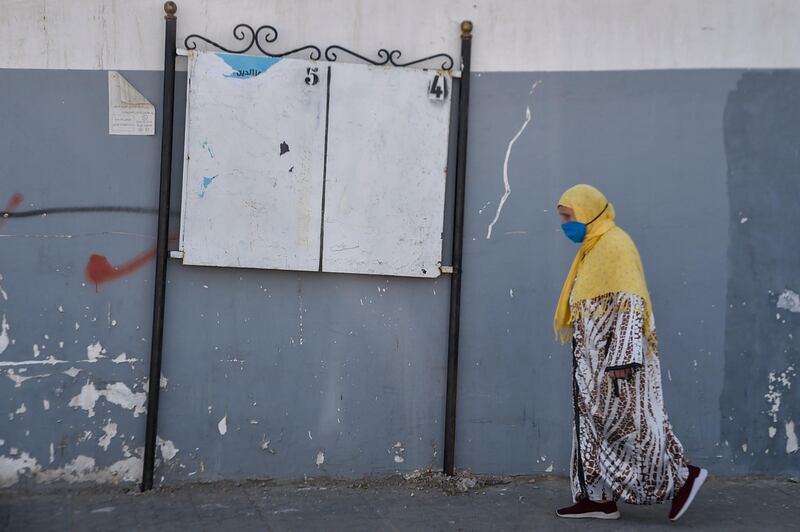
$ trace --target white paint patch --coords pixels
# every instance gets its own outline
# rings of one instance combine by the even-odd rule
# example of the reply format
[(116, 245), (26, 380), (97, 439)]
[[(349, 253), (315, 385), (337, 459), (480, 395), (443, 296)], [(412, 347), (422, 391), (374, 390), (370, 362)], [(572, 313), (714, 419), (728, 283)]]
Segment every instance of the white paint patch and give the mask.
[(393, 459), (395, 463), (402, 463), (405, 461), (404, 454), (405, 449), (403, 446), (402, 442), (398, 441), (390, 448), (390, 452), (394, 453)]
[(107, 358), (103, 355), (107, 352), (105, 348), (98, 341), (87, 346), (87, 359), (91, 362), (97, 362), (101, 358)]
[(786, 453), (789, 454), (794, 453), (798, 451), (798, 439), (795, 430), (794, 421), (790, 420), (785, 423), (785, 428), (787, 440), (786, 445)]
[(747, 443), (743, 443), (742, 445), (742, 449), (743, 453), (746, 453), (748, 449), (748, 445)]
[(49, 463), (51, 463), (51, 465), (54, 461), (54, 445), (51, 441), (49, 449), (50, 452), (49, 455)]
[(54, 358), (52, 355), (42, 360), (33, 360), (0, 362), (0, 367), (16, 366), (39, 365), (52, 365), (64, 363), (67, 363), (67, 361)]
[(227, 431), (227, 415), (226, 415), (219, 421), (218, 426), (218, 430), (220, 434), (221, 435), (225, 435)]
[(776, 436), (777, 431), (776, 427), (772, 426), (771, 425), (768, 429), (768, 433), (770, 438), (774, 438), (775, 434)]
[(4, 488), (17, 484), (19, 475), (28, 472), (33, 473), (37, 472), (40, 468), (35, 458), (31, 457), (27, 452), (23, 452), (19, 457), (14, 458), (0, 455), (0, 488)]
[(142, 464), (141, 457), (132, 457), (118, 461), (105, 468), (96, 467), (94, 458), (80, 455), (61, 468), (42, 471), (40, 466), (36, 465), (33, 471), (35, 482), (46, 483), (56, 481), (66, 481), (70, 483), (90, 481), (101, 484), (123, 481), (131, 482), (140, 480)]
[(88, 417), (93, 417), (95, 404), (99, 398), (103, 397), (109, 402), (133, 411), (134, 417), (138, 417), (140, 413), (145, 413), (146, 393), (142, 392), (134, 392), (122, 382), (113, 383), (108, 385), (103, 389), (96, 388), (93, 383), (88, 382), (82, 388), (80, 393), (72, 398), (68, 404), (69, 406), (82, 408), (88, 412)]
[(160, 450), (162, 457), (164, 461), (168, 461), (175, 457), (179, 450), (174, 444), (171, 440), (167, 440), (163, 439), (158, 435), (156, 443)]
[(309, 439), (313, 440), (313, 438), (311, 434), (311, 432), (312, 431), (308, 430), (308, 435)]
[[(531, 119), (531, 113), (529, 105), (526, 109), (525, 120), (521, 127), (508, 144), (503, 166), (503, 181), (505, 190), (500, 200), (494, 219), (488, 226), (486, 239), (490, 239), (491, 237), (493, 227), (498, 220), (502, 209), (511, 192), (508, 175), (508, 164), (512, 147), (527, 126)], [(538, 85), (538, 81), (534, 86)]]
[(800, 313), (800, 294), (786, 288), (780, 295), (777, 302), (777, 308), (787, 310), (794, 313)]
[(740, 224), (745, 224), (748, 220), (748, 218), (746, 217), (742, 217), (740, 220)]
[(40, 349), (38, 345), (39, 344), (34, 344), (33, 347), (33, 354), (34, 358), (38, 358), (38, 357), (40, 354)]
[(113, 362), (118, 364), (123, 363), (133, 363), (138, 361), (138, 359), (134, 358), (128, 358), (126, 354), (124, 352), (112, 359)]
[(106, 507), (104, 507), (93, 510), (92, 509), (90, 513), (109, 513), (114, 511), (116, 507), (110, 506)]
[(6, 376), (10, 379), (15, 382), (15, 388), (20, 387), (23, 382), (27, 380), (46, 377), (50, 377), (50, 374), (45, 374), (33, 375), (25, 376), (19, 375), (12, 369), (6, 370)]
[(324, 451), (320, 450), (317, 454), (316, 459), (316, 466), (320, 466), (324, 463), (325, 459)]
[(83, 370), (81, 370), (74, 367), (72, 367), (67, 370), (66, 369), (63, 373), (74, 378), (74, 377), (78, 375), (78, 373)]
[(553, 463), (551, 463), (545, 470), (545, 472), (552, 473), (554, 469)]
[(509, 294), (512, 299), (514, 296), (513, 288), (512, 288), (510, 289), (509, 290)]
[[(2, 296), (4, 300), (6, 300), (7, 302), (8, 298), (7, 294), (1, 285), (0, 287), (0, 296)], [(4, 280), (3, 279), (3, 275), (1, 273), (0, 275), (0, 281)]]
[(103, 427), (104, 435), (99, 438), (98, 442), (98, 446), (102, 447), (106, 452), (112, 439), (116, 436), (117, 432), (117, 423), (110, 422)]
[(27, 412), (27, 408), (24, 402), (18, 408), (14, 413), (18, 415)]
[(766, 412), (772, 419), (773, 423), (777, 423), (779, 411), (781, 406), (782, 396), (783, 392), (788, 391), (791, 386), (791, 382), (790, 378), (795, 375), (794, 365), (789, 365), (786, 370), (778, 374), (773, 371), (768, 374), (768, 391), (764, 396), (771, 408)]
[(0, 354), (4, 353), (8, 346), (10, 342), (8, 331), (10, 328), (5, 314), (4, 313), (0, 327)]
[(43, 399), (43, 409), (45, 410), (49, 410), (50, 406), (50, 404), (49, 400), (45, 399)]

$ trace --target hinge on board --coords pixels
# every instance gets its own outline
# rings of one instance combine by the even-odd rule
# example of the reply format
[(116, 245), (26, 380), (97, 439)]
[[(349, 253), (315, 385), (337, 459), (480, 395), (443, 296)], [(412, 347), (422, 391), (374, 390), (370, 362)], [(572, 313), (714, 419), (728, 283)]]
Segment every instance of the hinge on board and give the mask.
[(453, 266), (449, 266), (441, 265), (439, 267), (440, 272), (443, 273), (454, 273), (454, 269)]
[(179, 259), (183, 259), (184, 257), (184, 251), (180, 250), (171, 250), (169, 253), (170, 258)]

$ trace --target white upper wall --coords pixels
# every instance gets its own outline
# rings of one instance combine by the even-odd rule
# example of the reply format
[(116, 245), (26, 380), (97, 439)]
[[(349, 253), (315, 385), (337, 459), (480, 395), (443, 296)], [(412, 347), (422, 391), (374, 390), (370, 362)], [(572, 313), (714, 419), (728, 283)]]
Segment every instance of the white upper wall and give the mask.
[[(178, 42), (181, 47), (186, 34), (199, 33), (230, 47), (237, 44), (230, 32), (238, 22), (277, 26), (281, 36), (268, 50), (282, 51), (310, 43), (323, 48), (334, 43), (373, 57), (379, 48), (400, 49), (407, 61), (442, 51), (459, 56), (459, 24), (464, 18), (474, 21), (473, 71), (537, 71), (669, 69), (680, 68), (761, 68), (800, 67), (800, 33), (795, 26), (800, 18), (800, 0), (178, 0)], [(0, 0), (0, 68), (159, 70), (163, 67), (163, 1), (155, 0)]]

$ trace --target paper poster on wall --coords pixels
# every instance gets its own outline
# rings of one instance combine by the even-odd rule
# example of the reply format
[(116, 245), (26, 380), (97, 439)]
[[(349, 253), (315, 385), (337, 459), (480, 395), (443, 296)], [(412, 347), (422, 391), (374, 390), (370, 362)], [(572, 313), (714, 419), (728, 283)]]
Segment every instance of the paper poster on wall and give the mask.
[(117, 71), (108, 71), (109, 115), (109, 135), (155, 135), (155, 107)]

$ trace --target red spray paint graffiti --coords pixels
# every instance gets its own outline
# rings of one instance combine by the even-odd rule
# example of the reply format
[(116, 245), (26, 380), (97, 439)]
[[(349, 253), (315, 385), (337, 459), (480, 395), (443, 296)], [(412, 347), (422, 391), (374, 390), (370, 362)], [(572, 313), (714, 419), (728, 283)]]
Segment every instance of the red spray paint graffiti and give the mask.
[[(117, 266), (113, 266), (104, 255), (94, 254), (90, 256), (85, 269), (86, 278), (91, 282), (97, 286), (101, 284), (113, 281), (136, 271), (142, 267), (148, 262), (156, 257), (157, 249), (154, 247)], [(170, 244), (177, 239), (177, 235), (173, 232), (169, 237)]]
[(19, 193), (15, 193), (11, 198), (3, 212), (4, 216), (0, 217), (0, 227), (4, 224), (8, 216), (16, 210), (23, 201), (23, 196)]
[[(85, 269), (86, 278), (97, 286), (101, 284), (113, 281), (130, 274), (140, 269), (148, 262), (156, 257), (156, 248), (154, 247), (117, 266), (113, 266), (104, 255), (94, 254), (90, 256)], [(116, 206), (94, 206), (60, 207), (45, 209), (30, 210), (22, 212), (15, 212), (23, 201), (23, 196), (19, 193), (15, 193), (9, 201), (5, 209), (0, 212), (0, 227), (9, 218), (40, 216), (48, 214), (73, 213), (108, 212), (123, 212), (141, 214), (156, 214), (158, 209), (138, 207)], [(173, 230), (169, 236), (169, 242), (174, 243), (177, 239), (178, 230)]]

